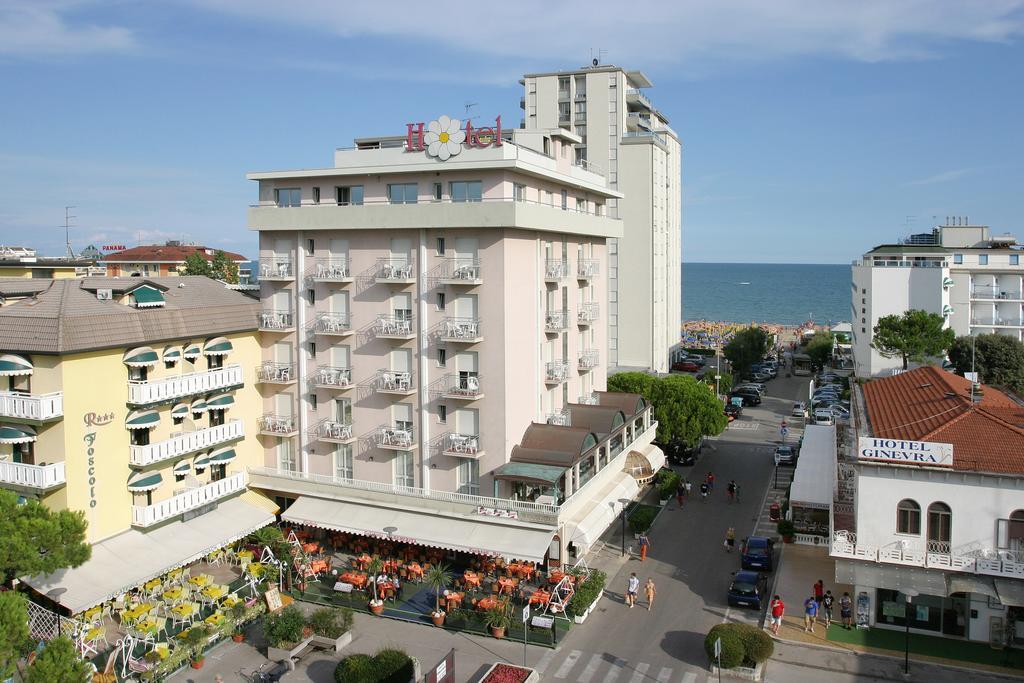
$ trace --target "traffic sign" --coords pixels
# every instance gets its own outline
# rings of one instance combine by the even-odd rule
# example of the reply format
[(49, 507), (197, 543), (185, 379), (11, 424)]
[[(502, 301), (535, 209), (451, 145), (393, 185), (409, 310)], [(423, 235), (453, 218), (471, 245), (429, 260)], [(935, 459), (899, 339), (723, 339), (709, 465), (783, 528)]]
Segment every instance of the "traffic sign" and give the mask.
[(721, 639), (719, 636), (714, 642), (714, 655), (716, 658), (720, 658), (721, 652)]
[(788, 434), (788, 429), (785, 425), (780, 428), (780, 435), (785, 436)]
[(524, 624), (528, 622), (530, 617), (530, 609), (528, 605), (523, 607), (522, 614), (522, 621)]

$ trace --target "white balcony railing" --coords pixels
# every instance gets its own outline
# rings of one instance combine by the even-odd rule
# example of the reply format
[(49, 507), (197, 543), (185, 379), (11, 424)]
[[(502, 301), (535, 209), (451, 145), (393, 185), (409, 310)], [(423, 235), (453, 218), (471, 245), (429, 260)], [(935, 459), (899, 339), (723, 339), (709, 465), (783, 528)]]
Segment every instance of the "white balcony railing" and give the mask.
[(386, 338), (412, 338), (415, 333), (413, 329), (413, 322), (412, 315), (404, 315), (379, 316), (374, 327), (376, 336)]
[(321, 388), (338, 389), (348, 388), (352, 386), (351, 375), (351, 368), (338, 367), (332, 366), (320, 367), (310, 378), (312, 383), (316, 386)]
[(581, 325), (589, 325), (599, 319), (599, 306), (598, 302), (587, 302), (582, 304), (581, 304), (577, 314), (577, 322)]
[(570, 410), (564, 410), (563, 411), (550, 413), (547, 414), (545, 420), (547, 424), (559, 426), (571, 426)]
[(295, 365), (287, 363), (265, 362), (256, 369), (256, 379), (257, 383), (277, 384), (290, 384), (296, 380)]
[(442, 322), (441, 333), (441, 339), (446, 341), (459, 342), (473, 342), (481, 340), (482, 336), (480, 319), (476, 318), (448, 317)]
[(376, 278), (377, 282), (390, 282), (407, 283), (413, 281), (415, 277), (413, 265), (408, 259), (396, 258), (386, 258), (378, 260)]
[(400, 426), (387, 425), (383, 425), (378, 428), (374, 438), (377, 446), (381, 448), (395, 450), (410, 450), (415, 448), (415, 441), (413, 429)]
[(897, 542), (882, 546), (858, 543), (856, 533), (840, 530), (833, 532), (829, 553), (834, 557), (863, 560), (879, 563), (913, 566), (1012, 578), (1024, 578), (1024, 561), (1015, 554), (992, 550), (975, 550), (968, 553), (959, 552), (947, 543), (929, 543), (925, 548), (905, 546)]
[(28, 393), (12, 392), (0, 392), (0, 417), (39, 421), (48, 420), (63, 417), (63, 393), (59, 391), (45, 394), (26, 394)]
[(1024, 318), (1019, 317), (981, 316), (975, 316), (971, 318), (971, 325), (980, 326), (995, 326), (1018, 327), (1024, 326)]
[(314, 329), (317, 334), (328, 335), (337, 335), (342, 336), (350, 334), (352, 331), (349, 313), (340, 313), (336, 312), (326, 313), (327, 312), (318, 314), (314, 322)]
[(450, 374), (445, 376), (445, 388), (443, 392), (444, 396), (448, 398), (452, 398), (470, 400), (474, 400), (483, 396), (482, 381), (478, 375), (470, 375)]
[(194, 431), (174, 434), (169, 439), (145, 445), (130, 445), (130, 461), (132, 465), (145, 466), (179, 456), (195, 452), (234, 440), (244, 438), (244, 424), (242, 420), (234, 419), (223, 424)]
[(577, 278), (581, 280), (588, 280), (598, 276), (600, 272), (600, 262), (595, 259), (582, 259), (578, 262), (577, 273)]
[(971, 299), (996, 300), (1021, 300), (1021, 291), (1008, 291), (989, 289), (975, 289), (971, 291)]
[(547, 259), (545, 262), (545, 273), (544, 271), (545, 280), (552, 281), (558, 281), (568, 277), (569, 271), (569, 266), (568, 261), (559, 259)]
[(599, 354), (597, 350), (586, 350), (579, 356), (578, 363), (578, 368), (581, 370), (591, 370), (599, 365)]
[(567, 329), (569, 317), (568, 311), (563, 310), (548, 311), (545, 315), (545, 331), (552, 332), (563, 331)]
[(441, 279), (448, 284), (463, 284), (472, 285), (481, 284), (482, 280), (479, 259), (473, 258), (451, 258), (445, 260), (441, 274)]
[(183, 492), (168, 499), (151, 505), (142, 506), (134, 505), (132, 511), (132, 525), (138, 527), (147, 527), (196, 509), (246, 489), (246, 474), (238, 471), (221, 480)]
[(597, 394), (591, 393), (593, 394), (583, 395), (579, 396), (578, 401), (576, 401), (580, 404), (587, 405), (599, 405), (599, 399)]
[(218, 369), (195, 372), (143, 381), (128, 381), (128, 403), (142, 405), (219, 390), (243, 384), (243, 371), (239, 364), (231, 364)]
[(279, 436), (292, 436), (297, 432), (295, 418), (291, 416), (278, 415), (272, 414), (265, 414), (259, 418), (258, 423), (260, 433), (268, 435)]
[(351, 281), (350, 267), (347, 257), (318, 258), (314, 267), (313, 278), (316, 281), (329, 282), (342, 282)]
[(555, 361), (545, 363), (545, 382), (558, 383), (567, 380), (569, 376), (569, 364), (565, 361)]
[(5, 484), (43, 490), (66, 484), (65, 464), (61, 462), (44, 465), (32, 465), (7, 461), (0, 461), (0, 486)]
[(476, 435), (471, 435), (455, 433), (449, 433), (445, 435), (442, 448), (445, 455), (457, 457), (477, 457), (482, 454), (479, 447), (479, 437)]
[(267, 280), (281, 280), (292, 279), (294, 275), (291, 259), (288, 257), (274, 257), (268, 258), (260, 259), (259, 265), (260, 279)]
[(294, 328), (294, 319), (292, 311), (270, 310), (264, 310), (259, 315), (259, 329), (265, 331), (288, 331)]
[(386, 369), (382, 369), (378, 373), (374, 381), (377, 392), (387, 393), (410, 394), (415, 391), (413, 380), (413, 373), (409, 371), (399, 371)]
[(314, 437), (321, 440), (335, 442), (348, 442), (353, 440), (353, 428), (352, 424), (331, 420), (324, 420), (316, 424), (313, 430)]

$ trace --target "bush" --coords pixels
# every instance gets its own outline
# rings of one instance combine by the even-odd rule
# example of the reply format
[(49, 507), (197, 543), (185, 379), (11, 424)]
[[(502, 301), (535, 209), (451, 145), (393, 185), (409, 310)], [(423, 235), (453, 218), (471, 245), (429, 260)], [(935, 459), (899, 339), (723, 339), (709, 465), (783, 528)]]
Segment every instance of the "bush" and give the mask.
[(348, 608), (336, 608), (324, 607), (314, 611), (309, 619), (309, 623), (316, 635), (329, 638), (336, 639), (351, 629), (353, 618), (352, 610)]
[(733, 668), (743, 663), (745, 656), (745, 650), (743, 642), (737, 633), (730, 627), (734, 624), (719, 624), (711, 629), (705, 639), (704, 644), (705, 650), (710, 661), (715, 662), (714, 647), (716, 639), (721, 638), (721, 649), (720, 662), (723, 669)]
[(783, 519), (777, 523), (777, 530), (780, 535), (784, 537), (793, 535), (795, 531), (795, 527), (792, 521), (785, 519)]
[(629, 515), (629, 519), (630, 527), (635, 535), (647, 531), (652, 523), (657, 512), (657, 508), (645, 505), (637, 505)]
[(745, 660), (753, 665), (767, 661), (774, 652), (774, 642), (770, 636), (762, 630), (747, 624), (735, 624), (739, 627), (738, 631), (745, 650)]
[(277, 614), (269, 614), (264, 617), (263, 622), (264, 634), (268, 644), (272, 647), (279, 647), (283, 644), (294, 644), (302, 640), (302, 635), (305, 619), (303, 614), (298, 607), (291, 605)]
[(414, 669), (412, 660), (404, 651), (393, 648), (384, 648), (377, 652), (373, 659), (378, 681), (382, 683), (408, 683), (413, 677)]
[(566, 609), (569, 616), (577, 616), (583, 614), (597, 599), (606, 585), (607, 575), (601, 570), (592, 569), (585, 581), (579, 583), (569, 604)]
[(362, 654), (354, 654), (342, 659), (337, 666), (334, 674), (336, 683), (365, 683), (378, 681), (373, 656)]
[(670, 470), (662, 470), (658, 473), (667, 472), (668, 474), (660, 479), (657, 483), (660, 499), (663, 500), (669, 499), (675, 495), (678, 485), (681, 480), (680, 475)]

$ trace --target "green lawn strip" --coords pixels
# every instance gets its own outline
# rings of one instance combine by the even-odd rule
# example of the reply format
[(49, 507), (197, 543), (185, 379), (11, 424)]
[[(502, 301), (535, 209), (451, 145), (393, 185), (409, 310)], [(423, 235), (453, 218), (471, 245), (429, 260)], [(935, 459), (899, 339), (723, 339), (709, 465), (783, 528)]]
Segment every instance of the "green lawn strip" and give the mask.
[[(986, 643), (974, 642), (910, 633), (910, 651), (915, 654), (1000, 667), (1024, 668), (1024, 652), (1010, 649), (998, 650), (993, 649)], [(875, 628), (846, 630), (840, 626), (833, 625), (828, 629), (827, 637), (829, 641), (853, 645), (894, 651), (902, 653), (905, 649), (905, 633), (901, 631)]]

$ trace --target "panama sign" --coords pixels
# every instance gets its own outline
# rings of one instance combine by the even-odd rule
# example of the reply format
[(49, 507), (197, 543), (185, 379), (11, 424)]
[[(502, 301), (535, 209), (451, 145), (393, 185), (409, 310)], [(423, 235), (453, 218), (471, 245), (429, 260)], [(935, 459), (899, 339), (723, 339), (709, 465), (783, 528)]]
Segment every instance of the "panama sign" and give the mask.
[(426, 152), (428, 156), (436, 157), (439, 161), (444, 161), (460, 153), (464, 146), (482, 148), (490, 146), (501, 147), (501, 115), (497, 116), (494, 127), (486, 127), (474, 128), (471, 121), (466, 121), (464, 129), (461, 121), (444, 115), (426, 124), (422, 123), (407, 123), (407, 137), (405, 149), (410, 152)]
[(925, 442), (869, 437), (860, 437), (858, 445), (858, 459), (862, 462), (886, 462), (930, 466), (940, 466), (949, 467), (953, 465), (953, 445), (947, 443)]

